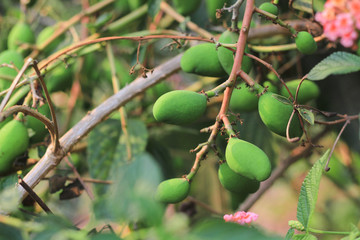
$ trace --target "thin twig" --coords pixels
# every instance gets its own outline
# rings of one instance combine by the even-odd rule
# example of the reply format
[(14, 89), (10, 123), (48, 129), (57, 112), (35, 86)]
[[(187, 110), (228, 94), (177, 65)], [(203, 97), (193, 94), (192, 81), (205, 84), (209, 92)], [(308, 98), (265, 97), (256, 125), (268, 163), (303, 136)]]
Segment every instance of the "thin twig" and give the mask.
[(217, 211), (210, 206), (201, 201), (200, 201), (195, 198), (191, 196), (188, 196), (187, 198), (188, 200), (193, 202), (197, 205), (214, 214), (219, 216), (223, 216), (224, 214), (220, 212)]

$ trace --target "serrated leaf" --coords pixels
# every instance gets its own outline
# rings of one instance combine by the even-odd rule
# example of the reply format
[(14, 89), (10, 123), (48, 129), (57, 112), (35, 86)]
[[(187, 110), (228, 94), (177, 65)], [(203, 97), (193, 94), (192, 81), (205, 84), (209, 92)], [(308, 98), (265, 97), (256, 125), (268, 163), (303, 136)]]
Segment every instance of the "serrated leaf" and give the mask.
[(292, 7), (295, 9), (312, 14), (313, 12), (312, 0), (294, 0), (292, 3)]
[(328, 149), (325, 154), (315, 163), (305, 178), (303, 183), (301, 187), (299, 199), (297, 209), (297, 217), (298, 221), (302, 223), (305, 228), (305, 230), (308, 229), (310, 220), (314, 211), (316, 202), (317, 200), (320, 181), (323, 171), (325, 165), (330, 152)]
[(151, 17), (154, 18), (157, 13), (159, 12), (160, 8), (160, 6), (161, 0), (149, 0), (148, 3), (148, 12)]
[(323, 80), (328, 76), (332, 74), (345, 74), (358, 71), (360, 70), (360, 56), (359, 56), (345, 52), (340, 52), (340, 51), (332, 54), (313, 67), (306, 77), (310, 80)]
[(288, 105), (292, 105), (292, 103), (288, 98), (281, 95), (275, 94), (273, 94), (272, 97), (273, 97), (282, 103)]
[(290, 228), (287, 233), (284, 240), (292, 240), (293, 234), (294, 236), (295, 230), (292, 228)]
[(317, 240), (317, 237), (311, 234), (307, 233), (306, 234), (302, 234), (294, 235), (292, 239), (295, 240)]
[(302, 118), (309, 123), (309, 124), (314, 125), (315, 118), (313, 112), (309, 110), (304, 108), (300, 108), (296, 109), (298, 110)]

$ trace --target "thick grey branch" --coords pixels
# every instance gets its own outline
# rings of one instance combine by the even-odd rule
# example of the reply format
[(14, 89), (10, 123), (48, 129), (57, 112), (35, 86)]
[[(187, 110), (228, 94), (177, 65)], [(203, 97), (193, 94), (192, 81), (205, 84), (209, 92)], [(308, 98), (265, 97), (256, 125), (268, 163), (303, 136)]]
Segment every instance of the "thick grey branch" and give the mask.
[[(134, 97), (157, 83), (162, 79), (168, 76), (180, 68), (180, 64), (181, 54), (154, 69), (153, 74), (149, 74), (147, 78), (139, 78), (134, 81), (109, 98), (100, 105), (90, 112), (79, 122), (60, 138), (60, 151), (54, 152), (53, 146), (49, 146), (45, 154), (42, 158), (24, 178), (24, 180), (32, 189), (39, 183), (41, 179), (45, 177), (48, 172), (58, 165), (61, 160), (72, 147), (82, 138), (97, 125), (104, 120), (105, 120), (108, 115), (129, 101)], [(20, 199), (24, 199), (27, 193), (21, 186), (17, 186), (20, 193)]]

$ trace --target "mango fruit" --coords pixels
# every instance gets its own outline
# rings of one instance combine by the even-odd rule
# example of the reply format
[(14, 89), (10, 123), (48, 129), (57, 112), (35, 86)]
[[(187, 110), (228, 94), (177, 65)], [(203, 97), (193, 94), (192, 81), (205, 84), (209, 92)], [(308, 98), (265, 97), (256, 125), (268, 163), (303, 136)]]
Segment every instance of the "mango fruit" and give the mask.
[(236, 173), (232, 170), (230, 168), (226, 162), (220, 164), (218, 171), (218, 175), (220, 182), (223, 187), (231, 192), (238, 193), (252, 193), (256, 192), (260, 185), (259, 181), (251, 180), (248, 178)]
[[(44, 124), (39, 120), (31, 116), (27, 116), (26, 119), (26, 126), (34, 131), (35, 134), (34, 135), (30, 137), (30, 142), (33, 143), (37, 143), (43, 141), (45, 137), (48, 133), (48, 131)], [(50, 109), (48, 105), (46, 104), (38, 108), (38, 112), (47, 117), (51, 119)]]
[[(36, 42), (36, 44), (38, 47), (50, 38), (55, 32), (55, 27), (53, 26), (49, 26), (47, 27), (46, 27), (41, 31), (37, 37)], [(51, 54), (65, 38), (65, 36), (66, 35), (62, 34), (55, 39), (48, 45), (42, 50), (46, 55)]]
[[(285, 104), (277, 100), (274, 96), (280, 96), (272, 92), (267, 92), (260, 96), (258, 104), (258, 110), (261, 118), (263, 122), (267, 127), (268, 129), (277, 134), (286, 137), (286, 132), (287, 124), (292, 113), (293, 109), (292, 105)], [(296, 137), (301, 137), (303, 132), (298, 115), (295, 113), (291, 122), (289, 130), (289, 134), (291, 138)]]
[(196, 120), (203, 115), (206, 109), (207, 103), (207, 98), (204, 94), (200, 94), (195, 92), (184, 90), (175, 90), (167, 93), (158, 98), (154, 105), (153, 110), (153, 114), (156, 120), (159, 121), (171, 124), (181, 125), (190, 123)]
[[(217, 51), (217, 54), (221, 65), (227, 74), (230, 75), (233, 66), (234, 60), (234, 53), (230, 50), (224, 47), (219, 47)], [(228, 30), (224, 32), (220, 35), (219, 41), (220, 43), (233, 44), (237, 42), (239, 36), (240, 35), (236, 33)], [(243, 56), (242, 65), (242, 67), (241, 67), (244, 72), (249, 73), (252, 67), (252, 59), (246, 56)], [(246, 46), (245, 51), (247, 54), (251, 50)]]
[(175, 9), (178, 13), (185, 16), (190, 14), (196, 10), (199, 6), (201, 2), (201, 0), (174, 0), (172, 1)]
[(228, 0), (206, 0), (206, 8), (208, 15), (209, 18), (211, 22), (216, 22), (217, 18), (216, 17), (216, 10), (224, 7), (224, 4), (228, 2)]
[(259, 10), (260, 9), (267, 12), (277, 16), (279, 12), (277, 6), (269, 2), (265, 2), (263, 3), (259, 6)]
[(271, 81), (265, 81), (263, 84), (264, 87), (267, 87), (267, 91), (275, 93), (279, 92), (278, 91), (277, 85), (276, 87)]
[(218, 58), (217, 52), (215, 44), (209, 43), (203, 43), (190, 48), (186, 50), (181, 60), (181, 66), (182, 70), (189, 73), (193, 73), (199, 75), (213, 77), (222, 77), (227, 75), (222, 66)]
[(317, 45), (312, 35), (309, 33), (305, 31), (300, 31), (302, 32), (298, 32), (297, 36), (295, 38), (295, 43), (297, 48), (301, 53), (306, 54), (311, 54), (315, 53), (317, 49)]
[(172, 178), (174, 179), (169, 179), (164, 181), (160, 183), (156, 191), (155, 198), (157, 200), (164, 203), (176, 203), (180, 202), (185, 199), (188, 195), (190, 189), (190, 185), (189, 181), (185, 178)]
[[(23, 66), (24, 62), (23, 56), (14, 50), (6, 50), (0, 53), (0, 64), (5, 64), (3, 63), (9, 64), (13, 64), (19, 69)], [(0, 91), (2, 91), (10, 87), (12, 81), (4, 78), (1, 78), (1, 75), (8, 77), (15, 78), (17, 74), (17, 72), (15, 69), (7, 67), (3, 66), (5, 67), (0, 67)]]
[(22, 122), (19, 121), (15, 119), (9, 122), (4, 126), (0, 130), (0, 176), (10, 171), (12, 167), (13, 163), (15, 159), (26, 151), (29, 145), (29, 139), (27, 129)]
[(46, 75), (45, 80), (46, 85), (49, 91), (50, 92), (65, 91), (71, 88), (73, 81), (74, 76), (73, 75), (73, 71), (72, 67), (67, 67), (67, 69), (64, 65), (60, 64), (62, 65), (58, 66)]
[[(320, 92), (320, 90), (316, 83), (312, 81), (306, 80), (304, 80), (301, 85), (298, 94), (297, 102), (300, 104), (304, 104), (311, 100), (315, 99), (319, 96)], [(298, 80), (294, 80), (287, 82), (286, 83), (286, 84), (295, 99), (295, 96), (297, 88), (301, 81), (299, 78)], [(289, 94), (286, 88), (283, 86), (280, 91), (282, 96), (289, 97)]]
[(24, 56), (30, 51), (28, 50), (20, 49), (20, 45), (23, 44), (34, 44), (35, 42), (35, 37), (34, 33), (31, 28), (28, 24), (22, 21), (21, 21), (14, 25), (14, 26), (10, 31), (8, 37), (7, 46), (8, 44), (8, 49), (12, 50), (16, 50)]
[(256, 110), (258, 107), (258, 102), (259, 98), (257, 97), (256, 92), (251, 89), (247, 87), (245, 83), (241, 83), (237, 88), (234, 88), (233, 93), (232, 93), (229, 105), (230, 109), (235, 112), (250, 112)]
[(227, 163), (230, 169), (236, 173), (248, 178), (252, 180), (260, 181), (264, 181), (270, 176), (271, 172), (271, 164), (266, 154), (259, 148), (253, 144), (243, 140), (233, 137), (229, 139), (228, 144), (226, 148), (225, 155)]

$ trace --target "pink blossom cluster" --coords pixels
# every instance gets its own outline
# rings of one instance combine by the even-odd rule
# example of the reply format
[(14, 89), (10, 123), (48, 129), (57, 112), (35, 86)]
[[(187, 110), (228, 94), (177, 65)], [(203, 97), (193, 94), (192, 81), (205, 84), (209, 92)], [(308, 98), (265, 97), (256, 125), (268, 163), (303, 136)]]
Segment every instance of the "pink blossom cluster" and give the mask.
[(258, 217), (258, 215), (254, 213), (250, 212), (239, 211), (233, 214), (227, 214), (223, 217), (226, 223), (227, 222), (234, 222), (243, 225), (246, 223), (249, 224), (253, 221), (256, 221)]
[(324, 6), (324, 10), (321, 12), (317, 12), (315, 16), (315, 20), (321, 23), (324, 30), (324, 34), (329, 40), (334, 41), (340, 38), (340, 43), (345, 47), (352, 47), (358, 37), (358, 33), (357, 30), (360, 30), (360, 0), (327, 0)]

